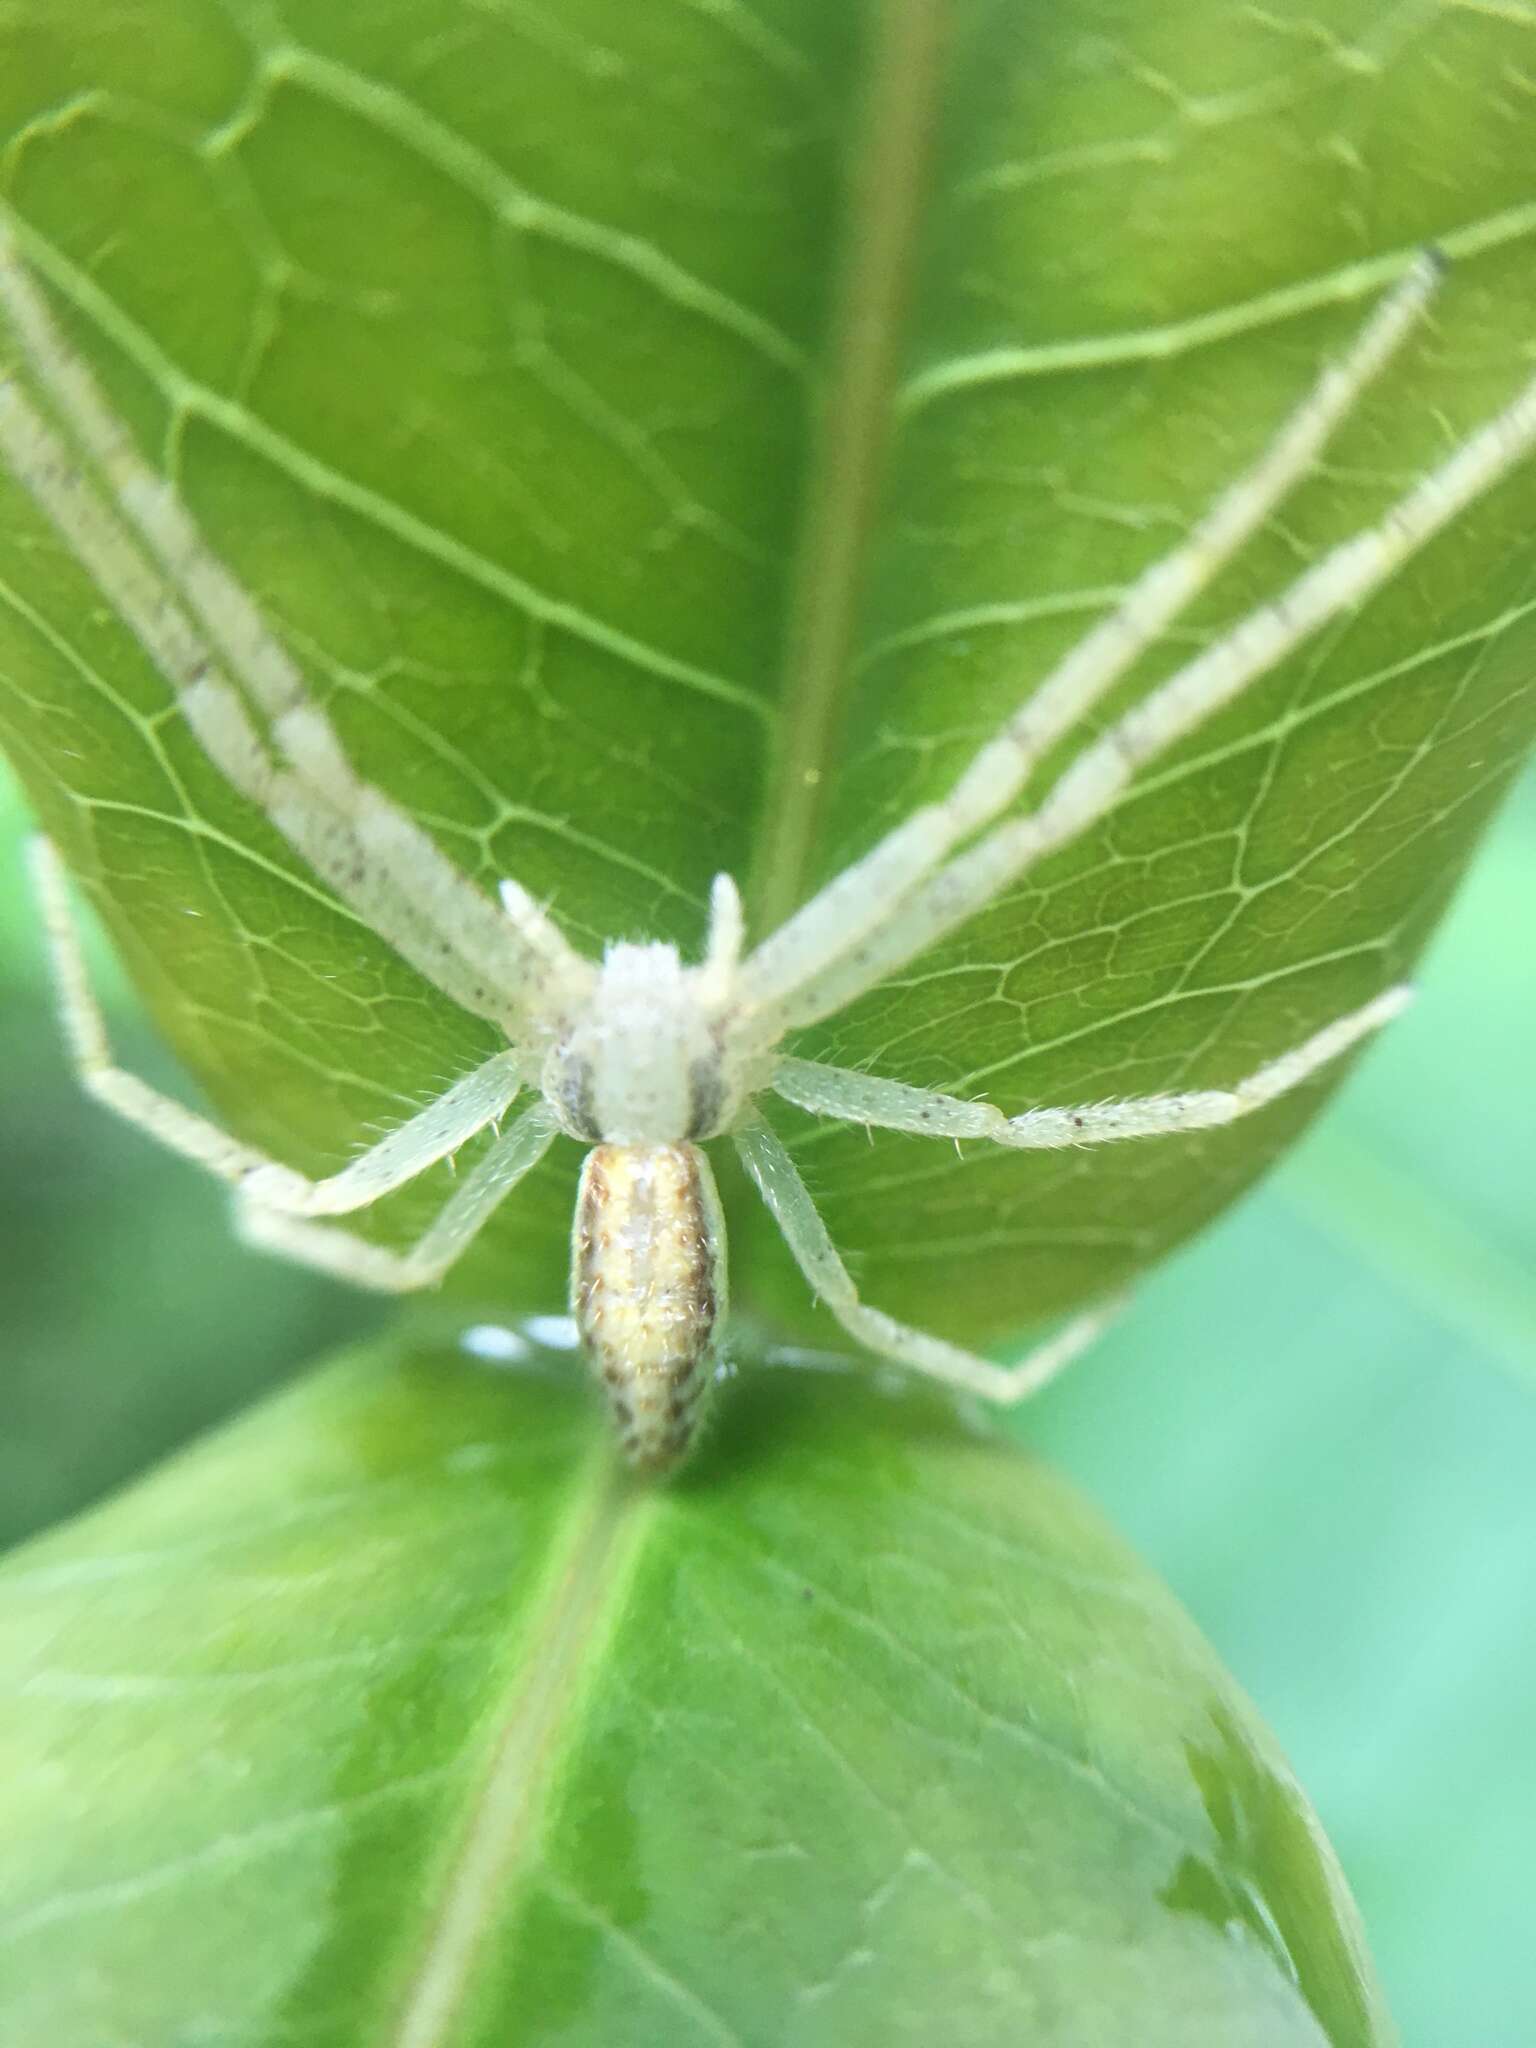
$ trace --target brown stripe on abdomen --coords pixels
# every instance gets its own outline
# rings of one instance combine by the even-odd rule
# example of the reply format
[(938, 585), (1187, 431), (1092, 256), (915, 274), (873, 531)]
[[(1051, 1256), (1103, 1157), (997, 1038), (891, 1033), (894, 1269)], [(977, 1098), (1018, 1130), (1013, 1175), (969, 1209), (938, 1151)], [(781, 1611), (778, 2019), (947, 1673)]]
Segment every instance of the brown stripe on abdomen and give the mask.
[(572, 1311), (593, 1369), (608, 1396), (628, 1459), (642, 1469), (662, 1471), (682, 1458), (694, 1440), (704, 1399), (713, 1380), (713, 1336), (724, 1311), (724, 1247), (718, 1198), (708, 1161), (694, 1145), (597, 1146), (586, 1157), (577, 1196), (572, 1247)]

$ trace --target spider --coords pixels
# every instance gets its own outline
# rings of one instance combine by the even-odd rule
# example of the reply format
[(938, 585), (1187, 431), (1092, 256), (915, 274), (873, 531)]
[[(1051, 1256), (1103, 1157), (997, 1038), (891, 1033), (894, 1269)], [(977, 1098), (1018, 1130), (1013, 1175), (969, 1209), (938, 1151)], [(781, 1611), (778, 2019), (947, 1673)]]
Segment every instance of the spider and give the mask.
[[(1536, 379), (1368, 528), (1339, 544), (1091, 739), (1033, 809), (1016, 803), (1043, 757), (1077, 728), (1296, 484), (1427, 305), (1444, 265), (1433, 251), (1414, 259), (1247, 470), (1218, 496), (1181, 544), (1146, 570), (971, 760), (945, 796), (914, 811), (749, 951), (736, 885), (716, 877), (701, 958), (685, 963), (671, 944), (616, 941), (588, 960), (513, 879), (494, 902), (386, 795), (360, 779), (293, 662), (167, 484), (146, 465), (87, 370), (65, 344), (0, 219), (0, 297), (20, 367), (0, 378), (0, 450), (172, 687), (187, 723), (214, 764), (375, 931), (452, 1000), (500, 1029), (507, 1045), (336, 1174), (311, 1181), (115, 1066), (88, 982), (58, 856), (40, 841), (34, 859), (67, 1042), (85, 1088), (152, 1137), (233, 1185), (237, 1229), (252, 1243), (376, 1290), (411, 1290), (437, 1282), (561, 1132), (588, 1146), (576, 1195), (571, 1280), (573, 1316), (632, 1464), (664, 1472), (691, 1447), (711, 1384), (727, 1294), (724, 1227), (704, 1142), (728, 1134), (810, 1286), (859, 1346), (967, 1392), (1010, 1404), (1034, 1392), (1098, 1335), (1114, 1305), (1090, 1308), (1016, 1365), (998, 1365), (863, 1303), (786, 1148), (754, 1103), (767, 1089), (819, 1117), (1027, 1150), (1103, 1144), (1222, 1125), (1265, 1106), (1337, 1059), (1402, 1010), (1409, 991), (1393, 986), (1228, 1086), (1018, 1113), (785, 1053), (785, 1036), (839, 1010), (930, 947), (1107, 814), (1138, 774), (1331, 619), (1371, 596), (1412, 552), (1499, 480), (1536, 442)], [(490, 1127), (498, 1134), (414, 1246), (391, 1251), (324, 1220), (361, 1211)], [(504, 1130), (500, 1121), (523, 1094), (534, 1098)]]

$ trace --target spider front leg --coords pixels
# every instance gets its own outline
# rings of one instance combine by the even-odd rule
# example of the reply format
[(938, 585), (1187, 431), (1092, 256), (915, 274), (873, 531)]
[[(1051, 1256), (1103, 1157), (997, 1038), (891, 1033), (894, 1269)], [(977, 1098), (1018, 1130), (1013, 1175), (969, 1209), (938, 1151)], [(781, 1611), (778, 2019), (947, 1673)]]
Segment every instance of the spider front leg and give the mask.
[[(69, 349), (21, 262), (11, 227), (0, 209), (0, 341), (8, 330), (33, 381), (66, 432), (63, 439), (13, 375), (0, 376), (0, 455), (40, 504), (164, 675), (208, 757), (382, 937), (462, 1007), (514, 1029), (553, 987), (579, 988), (588, 976), (586, 966), (531, 898), (507, 884), (501, 910), (450, 861), (427, 833), (378, 790), (359, 779), (291, 656), (267, 627), (253, 598), (215, 555), (170, 484), (148, 467), (87, 368)], [(269, 722), (275, 755), (254, 727), (232, 677)], [(111, 505), (97, 491), (88, 472), (93, 465), (113, 493)]]
[(495, 1055), (337, 1174), (315, 1182), (235, 1139), (215, 1123), (115, 1065), (103, 1015), (90, 981), (63, 866), (52, 844), (41, 838), (32, 841), (30, 855), (66, 1043), (81, 1083), (93, 1097), (164, 1146), (233, 1185), (265, 1211), (283, 1210), (290, 1216), (339, 1214), (363, 1208), (422, 1172), (503, 1114), (523, 1086), (518, 1056), (510, 1050)]
[(963, 1391), (1000, 1404), (1015, 1404), (1037, 1393), (1090, 1345), (1114, 1319), (1123, 1304), (1119, 1298), (1081, 1314), (1011, 1367), (1002, 1366), (901, 1322), (863, 1302), (787, 1149), (764, 1121), (756, 1118), (733, 1134), (738, 1153), (773, 1216), (805, 1278), (845, 1331), (867, 1350)]
[(432, 914), (432, 905), (381, 864), (351, 820), (318, 800), (311, 789), (275, 761), (234, 688), (164, 581), (140, 554), (77, 458), (10, 377), (0, 376), (0, 458), (30, 491), (170, 685), (192, 732), (209, 758), (238, 792), (260, 810), (364, 923), (460, 1006), (505, 1028), (519, 1019), (527, 958), (509, 925), (495, 954), (466, 953), (463, 933)]
[(811, 977), (771, 1011), (780, 1030), (799, 1027), (836, 1012), (953, 931), (1000, 896), (1044, 857), (1084, 836), (1129, 792), (1137, 774), (1229, 704), (1333, 619), (1366, 602), (1423, 546), (1536, 450), (1536, 380), (1533, 376), (1511, 401), (1390, 507), (1378, 523), (1335, 545), (1272, 600), (1246, 615), (1085, 746), (1035, 809), (993, 828), (894, 905), (885, 921), (830, 968)]
[(780, 1060), (771, 1085), (785, 1099), (815, 1115), (934, 1137), (984, 1139), (1017, 1149), (1058, 1149), (1217, 1127), (1237, 1120), (1280, 1098), (1401, 1013), (1413, 996), (1410, 988), (1400, 984), (1330, 1024), (1226, 1089), (1189, 1090), (1094, 1104), (1033, 1109), (1010, 1118), (990, 1103), (977, 1103), (860, 1072), (792, 1058)]
[[(826, 1014), (839, 1003), (806, 1004), (801, 993), (860, 959), (863, 940), (887, 931), (910, 891), (934, 873), (953, 848), (1008, 809), (1053, 746), (1081, 723), (1234, 556), (1308, 470), (1361, 393), (1388, 364), (1422, 313), (1444, 270), (1439, 255), (1425, 251), (1383, 299), (1339, 359), (1329, 364), (1251, 467), (1217, 496), (1182, 543), (1143, 570), (1110, 613), (1070, 650), (967, 766), (945, 796), (915, 812), (852, 866), (842, 871), (759, 945), (745, 962), (744, 989), (750, 1003), (776, 1013), (781, 1028)], [(866, 987), (881, 977), (878, 966), (857, 982)]]

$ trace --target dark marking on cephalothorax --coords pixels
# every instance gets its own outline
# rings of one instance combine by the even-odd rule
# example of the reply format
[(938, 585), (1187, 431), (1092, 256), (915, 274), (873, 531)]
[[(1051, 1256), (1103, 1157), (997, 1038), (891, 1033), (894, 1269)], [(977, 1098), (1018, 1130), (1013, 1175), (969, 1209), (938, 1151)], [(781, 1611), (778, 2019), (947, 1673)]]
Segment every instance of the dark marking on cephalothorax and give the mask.
[(686, 1136), (691, 1140), (716, 1134), (724, 1106), (725, 1094), (720, 1057), (716, 1055), (694, 1061), (689, 1071), (690, 1111)]
[(589, 1143), (597, 1143), (601, 1136), (596, 1117), (594, 1072), (589, 1060), (561, 1056), (558, 1067), (559, 1079), (557, 1103), (562, 1120), (570, 1133)]

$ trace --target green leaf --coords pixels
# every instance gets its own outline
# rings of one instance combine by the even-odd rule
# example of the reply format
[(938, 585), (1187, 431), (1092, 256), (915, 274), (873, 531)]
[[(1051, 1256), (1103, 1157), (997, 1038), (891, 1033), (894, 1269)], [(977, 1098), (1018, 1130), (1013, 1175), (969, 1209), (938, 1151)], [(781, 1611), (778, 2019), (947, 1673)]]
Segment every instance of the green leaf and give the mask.
[[(1536, 322), (1520, 97), (1524, 25), (1490, 11), (1400, 20), (1339, 0), (1298, 20), (1220, 6), (821, 5), (817, 0), (351, 6), (16, 0), (0, 19), (0, 184), (61, 316), (139, 436), (298, 653), (357, 761), (485, 885), (515, 873), (588, 945), (621, 933), (696, 942), (714, 868), (749, 879), (760, 927), (947, 778), (1086, 622), (1254, 453), (1418, 243), (1435, 237), (1458, 259), (1431, 326), (1351, 420), (1323, 467), (1162, 649), (1165, 667), (1364, 520), (1515, 389)], [(1333, 1866), (1228, 1685), (1157, 1589), (1043, 1476), (840, 1380), (743, 1385), (709, 1463), (670, 1496), (616, 1492), (586, 1425), (534, 1377), (491, 1389), (459, 1362), (373, 1360), (317, 1382), (14, 1569), (40, 1648), (19, 1713), (12, 1933), (33, 1947), (11, 1997), (16, 2039), (372, 2037), (446, 1987), (469, 1998), (451, 2024), (610, 2041), (631, 2025), (753, 2039), (1019, 2038), (1266, 2041), (1383, 2037)], [(1479, 506), (1387, 590), (1185, 745), (1101, 829), (801, 1048), (1016, 1106), (1232, 1078), (1407, 968), (1532, 730), (1528, 473)], [(311, 1170), (336, 1164), (491, 1045), (332, 901), (191, 746), (157, 678), (21, 494), (0, 515), (0, 732), (186, 1066), (241, 1133)], [(989, 1341), (1114, 1283), (1229, 1201), (1316, 1105), (1320, 1090), (1219, 1136), (1058, 1162), (954, 1154), (781, 1119), (871, 1297), (957, 1336)], [(454, 1281), (462, 1298), (550, 1308), (560, 1300), (573, 1159), (563, 1148)], [(785, 1323), (809, 1313), (775, 1238), (750, 1204), (733, 1220), (736, 1299)], [(401, 1240), (443, 1195), (436, 1175), (378, 1219)]]
[[(1164, 666), (1360, 523), (1515, 389), (1535, 327), (1516, 19), (1455, 11), (1396, 28), (1349, 0), (1299, 21), (1193, 0), (1184, 8), (739, 2), (645, 9), (596, 0), (547, 12), (319, 0), (288, 25), (257, 5), (36, 3), (0, 24), (4, 193), (74, 335), (143, 440), (296, 649), (359, 762), (484, 885), (515, 873), (586, 943), (641, 933), (696, 945), (713, 869), (750, 878), (761, 924), (944, 781), (1091, 617), (1254, 453), (1416, 245), (1436, 237), (1458, 264), (1424, 335), (1362, 405), (1315, 476), (1169, 639)], [(1409, 968), (1534, 720), (1527, 564), (1536, 482), (1529, 470), (1468, 514), (1388, 589), (1177, 750), (1113, 816), (923, 962), (805, 1039), (800, 1049), (1017, 1107), (1232, 1079)], [(6, 744), (189, 1068), (240, 1132), (309, 1170), (332, 1166), (490, 1049), (490, 1040), (338, 908), (190, 745), (156, 677), (24, 499), (8, 495), (0, 548), (0, 719)], [(1223, 1134), (1052, 1160), (930, 1147), (776, 1114), (873, 1300), (962, 1339), (990, 1342), (1124, 1279), (1232, 1199), (1317, 1105), (1321, 1086)], [(573, 1159), (562, 1145), (454, 1281), (465, 1296), (550, 1305), (560, 1295)], [(737, 1191), (735, 1292), (785, 1321), (811, 1313), (771, 1226)], [(377, 1220), (398, 1242), (443, 1198), (435, 1174)]]
[(705, 1455), (673, 1489), (641, 1488), (620, 1475), (594, 1404), (575, 1397), (571, 1361), (526, 1345), (511, 1377), (454, 1353), (355, 1353), (0, 1571), (0, 1765), (9, 1791), (0, 1862), (0, 2042), (91, 2048), (103, 2040), (457, 2044), (923, 2043), (1361, 2048), (1390, 2038), (1335, 1863), (1270, 1740), (1184, 1616), (1077, 1496), (1011, 1449), (860, 1379), (755, 1365)]
[[(1536, 775), (1527, 774), (1434, 946), (1420, 1001), (1345, 1096), (1259, 1192), (1158, 1278), (1122, 1331), (1020, 1418), (1036, 1449), (1080, 1483), (1171, 1585), (1279, 1732), (1344, 1864), (1405, 2042), (1536, 2041), (1536, 1987), (1524, 1940), (1536, 1782), (1529, 1766), (1536, 1638), (1528, 1624), (1536, 1552), (1536, 1218), (1529, 1163), (1536, 1158), (1536, 949), (1516, 943), (1536, 870)], [(1156, 1448), (1149, 1454), (1147, 1389), (1156, 1388)]]

